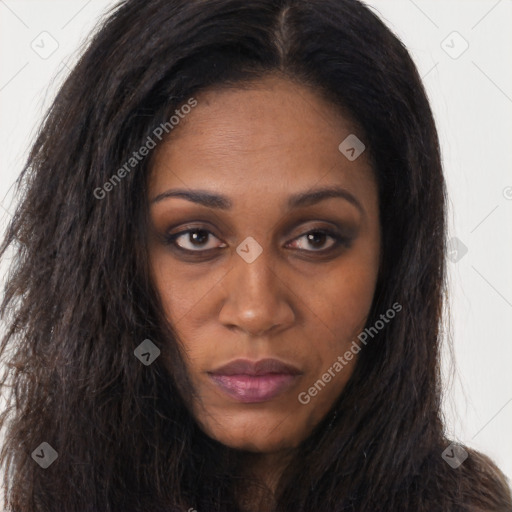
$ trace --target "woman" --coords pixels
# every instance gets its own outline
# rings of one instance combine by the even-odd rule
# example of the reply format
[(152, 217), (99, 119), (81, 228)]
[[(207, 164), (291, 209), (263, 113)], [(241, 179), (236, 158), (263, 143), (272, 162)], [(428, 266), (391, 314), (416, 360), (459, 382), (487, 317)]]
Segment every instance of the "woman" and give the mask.
[(13, 385), (2, 421), (8, 428), (2, 454), (8, 511), (219, 511), (509, 511), (512, 501), (504, 476), (486, 456), (446, 440), (440, 415), (439, 332), (445, 283), (445, 189), (435, 125), (417, 70), (403, 45), (368, 8), (356, 0), (233, 0), (207, 1), (126, 0), (112, 12), (61, 89), (33, 147), (20, 181), (24, 194), (0, 252), (14, 247), (15, 257), (1, 310), (9, 328), (0, 346), (9, 369), (2, 382)]

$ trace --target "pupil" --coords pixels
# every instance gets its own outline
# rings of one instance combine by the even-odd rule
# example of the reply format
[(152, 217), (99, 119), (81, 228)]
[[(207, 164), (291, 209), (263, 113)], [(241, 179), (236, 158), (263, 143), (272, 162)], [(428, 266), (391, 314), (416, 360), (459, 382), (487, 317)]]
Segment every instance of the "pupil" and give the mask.
[[(193, 242), (197, 242), (200, 244), (205, 241), (208, 237), (208, 234), (203, 230), (197, 230), (190, 233)], [(199, 236), (196, 234), (200, 233), (200, 235)]]
[[(325, 236), (326, 236), (325, 233), (317, 232), (312, 233), (308, 234), (308, 240), (314, 245), (323, 245)], [(318, 240), (318, 237), (320, 237), (320, 240)]]

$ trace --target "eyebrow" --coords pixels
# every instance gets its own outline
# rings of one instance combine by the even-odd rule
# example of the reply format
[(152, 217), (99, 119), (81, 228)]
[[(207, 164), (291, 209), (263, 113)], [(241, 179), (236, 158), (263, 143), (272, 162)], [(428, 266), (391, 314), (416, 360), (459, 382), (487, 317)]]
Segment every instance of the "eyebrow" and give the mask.
[[(291, 195), (288, 199), (287, 204), (289, 209), (310, 206), (327, 199), (334, 198), (340, 198), (345, 200), (352, 204), (364, 215), (365, 211), (361, 204), (356, 197), (344, 188), (337, 186), (331, 186), (311, 190)], [(151, 202), (152, 205), (168, 198), (177, 197), (211, 208), (226, 210), (232, 209), (233, 203), (228, 197), (219, 194), (201, 190), (172, 189), (157, 195)]]

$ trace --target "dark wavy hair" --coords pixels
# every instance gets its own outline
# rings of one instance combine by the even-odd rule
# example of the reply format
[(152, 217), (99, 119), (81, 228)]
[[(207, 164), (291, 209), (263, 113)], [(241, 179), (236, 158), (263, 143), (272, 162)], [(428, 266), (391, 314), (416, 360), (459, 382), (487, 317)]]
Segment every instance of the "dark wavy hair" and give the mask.
[[(406, 48), (370, 9), (357, 0), (125, 0), (109, 12), (58, 93), (40, 129), (17, 184), (20, 199), (0, 249), (1, 256), (14, 251), (0, 312), (7, 328), (0, 347), (5, 367), (0, 383), (8, 404), (0, 419), (6, 433), (1, 455), (8, 512), (147, 512), (164, 511), (239, 512), (240, 491), (252, 484), (242, 476), (244, 455), (205, 436), (190, 413), (191, 391), (176, 333), (166, 319), (149, 274), (146, 238), (148, 231), (147, 179), (152, 158), (143, 159), (103, 200), (96, 199), (94, 190), (102, 186), (176, 109), (200, 90), (240, 86), (273, 73), (312, 89), (360, 124), (378, 183), (383, 250), (382, 265), (367, 326), (397, 301), (404, 309), (360, 354), (353, 374), (328, 415), (301, 445), (279, 481), (273, 510), (282, 512), (375, 511), (511, 511), (511, 500), (505, 477), (487, 457), (467, 448), (470, 457), (455, 470), (440, 456), (448, 445), (442, 420), (439, 351), (446, 281), (445, 269), (446, 197), (437, 132), (422, 82)], [(145, 367), (134, 355), (134, 349), (149, 337), (166, 356)], [(32, 460), (32, 453), (44, 441), (57, 450), (58, 458), (45, 470)]]

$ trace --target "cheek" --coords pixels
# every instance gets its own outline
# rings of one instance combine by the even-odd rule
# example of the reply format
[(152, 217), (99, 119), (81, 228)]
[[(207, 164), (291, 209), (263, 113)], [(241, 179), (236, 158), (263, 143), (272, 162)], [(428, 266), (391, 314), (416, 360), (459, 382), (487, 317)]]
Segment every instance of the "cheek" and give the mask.
[(355, 252), (341, 261), (331, 272), (319, 279), (315, 288), (315, 294), (308, 299), (311, 311), (320, 312), (319, 319), (328, 326), (338, 340), (344, 340), (363, 329), (373, 300), (378, 272), (378, 254)]
[(151, 277), (158, 293), (167, 318), (179, 332), (181, 327), (197, 323), (196, 315), (208, 299), (208, 293), (218, 286), (225, 272), (213, 270), (207, 266), (184, 265), (177, 262), (170, 256), (165, 248), (155, 246), (150, 250)]
[[(309, 312), (309, 324), (316, 324), (314, 344), (311, 348), (310, 359), (319, 362), (311, 368), (314, 375), (314, 380), (321, 379), (323, 375), (329, 382), (321, 400), (334, 401), (345, 385), (352, 372), (359, 354), (365, 348), (357, 337), (363, 332), (373, 300), (378, 273), (379, 254), (378, 238), (373, 238), (366, 244), (361, 244), (357, 251), (353, 251), (340, 260), (332, 272), (326, 273), (314, 288), (315, 292), (303, 296), (308, 297), (305, 310)], [(331, 375), (324, 374), (331, 368)], [(336, 375), (331, 381), (332, 373)], [(344, 368), (340, 370), (340, 363)]]
[[(344, 387), (352, 373), (360, 350), (358, 336), (363, 331), (373, 298), (373, 279), (364, 274), (353, 272), (346, 276), (326, 281), (321, 288), (325, 291), (317, 297), (318, 303), (311, 303), (309, 309), (321, 312), (318, 316), (311, 314), (309, 320), (311, 327), (310, 332), (315, 332), (309, 355), (309, 360), (315, 363), (310, 367), (309, 386), (313, 386), (319, 379), (327, 382), (325, 387), (320, 387), (315, 406), (318, 412), (325, 412), (335, 400)], [(321, 419), (315, 414), (316, 419)]]

